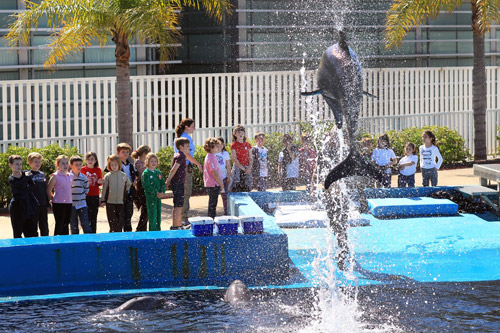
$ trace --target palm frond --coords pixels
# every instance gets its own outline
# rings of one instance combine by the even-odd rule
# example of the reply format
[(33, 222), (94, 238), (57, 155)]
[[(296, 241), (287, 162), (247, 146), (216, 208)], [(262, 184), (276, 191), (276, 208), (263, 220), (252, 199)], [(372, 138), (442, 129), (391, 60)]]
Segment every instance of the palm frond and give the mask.
[(484, 33), (486, 31), (490, 29), (492, 23), (498, 22), (500, 15), (500, 0), (478, 0), (474, 1), (471, 1), (471, 5), (476, 12), (473, 16), (473, 29), (480, 33)]
[(70, 55), (75, 54), (82, 50), (83, 47), (91, 45), (91, 40), (99, 38), (97, 32), (87, 26), (77, 25), (65, 25), (60, 31), (52, 35), (51, 38), (52, 42), (48, 45), (50, 50), (47, 58), (43, 65), (46, 67), (50, 67), (56, 64), (58, 60), (64, 59)]
[(409, 31), (415, 26), (423, 24), (427, 18), (435, 18), (442, 11), (452, 11), (462, 5), (462, 0), (394, 0), (393, 4), (387, 13), (385, 35), (386, 47), (389, 48), (399, 45)]
[(108, 11), (104, 10), (107, 3), (113, 0), (45, 0), (38, 4), (27, 0), (23, 0), (26, 4), (26, 10), (12, 15), (15, 20), (9, 27), (9, 32), (6, 37), (11, 46), (15, 46), (20, 41), (27, 45), (29, 41), (31, 31), (37, 29), (42, 18), (47, 18), (47, 27), (50, 29), (58, 29), (69, 23), (69, 25), (74, 25), (79, 21), (83, 25), (92, 22), (92, 26), (96, 29), (109, 20)]
[(182, 36), (179, 30), (180, 7), (177, 7), (175, 2), (167, 1), (147, 1), (142, 5), (127, 12), (123, 21), (130, 33), (131, 38), (136, 38), (143, 42), (147, 41), (152, 43), (159, 44), (159, 53), (161, 62), (172, 58), (176, 50), (173, 46)]
[(232, 14), (233, 6), (229, 0), (182, 0), (181, 3), (183, 6), (195, 8), (199, 10), (202, 9), (211, 17), (215, 18), (217, 22), (221, 22), (224, 14), (225, 13)]

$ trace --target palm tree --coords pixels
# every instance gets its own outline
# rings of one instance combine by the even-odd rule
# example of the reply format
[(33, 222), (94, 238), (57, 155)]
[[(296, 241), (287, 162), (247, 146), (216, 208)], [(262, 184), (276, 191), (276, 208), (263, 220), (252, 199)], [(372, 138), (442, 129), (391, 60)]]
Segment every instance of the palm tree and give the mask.
[(26, 10), (12, 15), (16, 19), (9, 27), (9, 32), (6, 38), (13, 47), (21, 42), (29, 46), (30, 32), (37, 28), (40, 21), (46, 19), (48, 28), (57, 29), (51, 37), (51, 42), (49, 46), (49, 54), (43, 66), (50, 67), (69, 56), (81, 51), (84, 47), (97, 42), (102, 46), (106, 45), (110, 36), (115, 46), (117, 88), (118, 129), (119, 142), (133, 143), (132, 130), (132, 120), (130, 86), (130, 70), (129, 66), (130, 54), (129, 43), (134, 40), (145, 41), (158, 44), (159, 58), (163, 62), (171, 58), (174, 54), (174, 50), (171, 46), (181, 37), (179, 26), (182, 7), (191, 7), (203, 10), (220, 23), (225, 12), (231, 12), (231, 0), (43, 0), (39, 5), (27, 0), (22, 0), (26, 5)]
[[(473, 66), (473, 104), (474, 126), (474, 156), (475, 160), (483, 160), (487, 158), (486, 149), (486, 111), (487, 91), (485, 65), (484, 36), (486, 31), (490, 29), (491, 24), (499, 20), (500, 12), (500, 0), (470, 0), (472, 16), (473, 44), (474, 63)], [(393, 4), (388, 12), (385, 32), (386, 46), (388, 48), (399, 45), (406, 34), (412, 27), (423, 24), (427, 18), (432, 19), (439, 15), (441, 11), (452, 11), (458, 8), (462, 5), (463, 0), (394, 0)]]

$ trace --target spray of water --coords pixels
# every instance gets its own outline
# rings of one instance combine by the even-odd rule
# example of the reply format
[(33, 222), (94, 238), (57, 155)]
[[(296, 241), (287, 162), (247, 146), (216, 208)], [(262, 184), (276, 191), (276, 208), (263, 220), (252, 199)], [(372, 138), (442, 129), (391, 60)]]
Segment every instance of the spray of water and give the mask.
[[(340, 271), (337, 266), (337, 260), (339, 248), (332, 228), (326, 228), (326, 246), (318, 246), (318, 253), (313, 263), (313, 267), (317, 281), (315, 281), (320, 287), (317, 292), (313, 315), (314, 319), (304, 331), (326, 331), (349, 332), (361, 330), (361, 325), (359, 320), (360, 314), (357, 303), (357, 281), (352, 271), (352, 265), (345, 271)], [(311, 134), (317, 153), (318, 172), (316, 176), (316, 188), (321, 184), (330, 170), (347, 156), (349, 152), (349, 148), (345, 141), (343, 131), (330, 127), (329, 123), (325, 122), (325, 109), (318, 106), (318, 97), (306, 97), (306, 108), (313, 130)], [(353, 199), (351, 187), (342, 180), (332, 185), (330, 197), (336, 198), (336, 204), (339, 208), (338, 215), (334, 218), (345, 219), (360, 216)], [(327, 199), (324, 192), (320, 189), (313, 194), (318, 205), (324, 205)], [(305, 68), (303, 66), (300, 71), (302, 76), (302, 91), (307, 91), (315, 89), (315, 87), (308, 87)], [(342, 275), (342, 281), (351, 281), (348, 285), (341, 285), (338, 277)], [(351, 257), (354, 249), (350, 243)]]

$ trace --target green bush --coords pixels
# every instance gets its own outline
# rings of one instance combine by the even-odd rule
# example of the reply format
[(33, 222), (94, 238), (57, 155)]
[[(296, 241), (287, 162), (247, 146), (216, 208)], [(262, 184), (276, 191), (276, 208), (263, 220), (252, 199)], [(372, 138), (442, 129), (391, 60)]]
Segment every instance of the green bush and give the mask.
[[(159, 165), (158, 167), (166, 179), (170, 173), (172, 158), (173, 160), (174, 151), (173, 147), (168, 146), (161, 148), (157, 154), (159, 161)], [(194, 166), (193, 179), (193, 189), (198, 190), (204, 189), (203, 174), (199, 172), (196, 166)], [(202, 146), (196, 146), (196, 148), (194, 156), (197, 161), (203, 166), (206, 153)]]
[(28, 171), (29, 167), (27, 160), (27, 157), (30, 152), (39, 152), (43, 157), (41, 169), (45, 174), (48, 179), (53, 172), (55, 172), (55, 161), (56, 157), (62, 154), (66, 155), (70, 157), (73, 155), (79, 155), (77, 147), (70, 147), (66, 146), (62, 148), (56, 144), (52, 144), (43, 148), (34, 148), (30, 149), (25, 147), (10, 146), (5, 153), (0, 154), (0, 207), (6, 207), (12, 197), (10, 187), (8, 183), (8, 179), (11, 174), (11, 171), (8, 164), (8, 157), (15, 154), (20, 155), (23, 159), (23, 169)]
[(498, 126), (497, 129), (497, 133), (498, 135), (496, 137), (497, 145), (497, 149), (496, 151), (497, 155), (500, 155), (500, 126)]
[(427, 126), (420, 128), (413, 127), (400, 131), (388, 131), (387, 133), (390, 139), (392, 148), (398, 158), (404, 157), (404, 148), (407, 142), (413, 142), (418, 148), (422, 143), (421, 137), (424, 130), (429, 130), (433, 132), (436, 137), (436, 144), (443, 158), (443, 163), (460, 163), (472, 158), (463, 138), (458, 132), (447, 127), (433, 126)]

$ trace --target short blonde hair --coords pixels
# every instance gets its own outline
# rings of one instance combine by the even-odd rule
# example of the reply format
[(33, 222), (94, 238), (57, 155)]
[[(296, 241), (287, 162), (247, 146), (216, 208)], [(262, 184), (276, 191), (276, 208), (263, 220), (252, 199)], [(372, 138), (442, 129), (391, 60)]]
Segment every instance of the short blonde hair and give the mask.
[(55, 163), (56, 167), (57, 167), (62, 159), (68, 159), (68, 157), (67, 156), (63, 154), (64, 155), (60, 155), (56, 157)]
[(43, 156), (40, 153), (36, 152), (33, 152), (29, 153), (27, 157), (28, 163), (30, 163), (35, 159), (40, 159), (41, 161), (43, 160)]
[(209, 137), (211, 138), (207, 138), (205, 142), (203, 147), (205, 151), (209, 153), (219, 144), (221, 144), (221, 142), (217, 139), (213, 137)]
[(156, 154), (151, 152), (146, 155), (145, 164), (148, 168), (149, 167), (149, 163), (152, 158), (156, 158), (157, 161), (159, 161), (159, 160)]
[(107, 170), (111, 172), (112, 170), (110, 166), (112, 161), (118, 163), (119, 166), (121, 166), (121, 161), (119, 157), (115, 154), (114, 154), (107, 157)]

